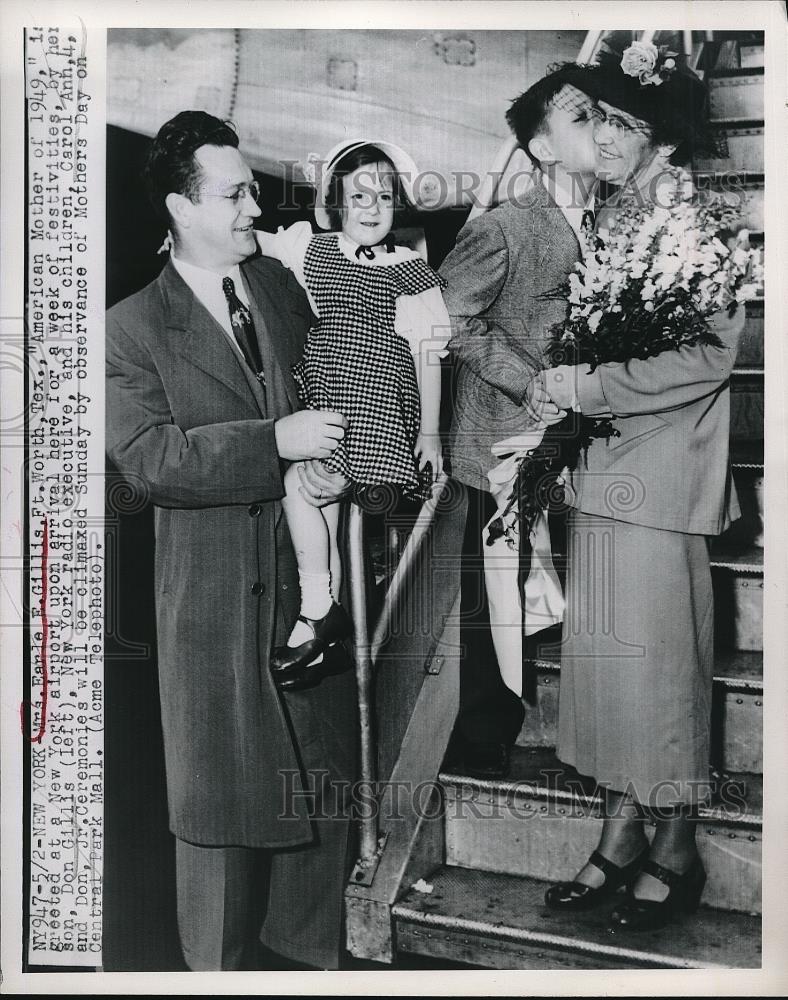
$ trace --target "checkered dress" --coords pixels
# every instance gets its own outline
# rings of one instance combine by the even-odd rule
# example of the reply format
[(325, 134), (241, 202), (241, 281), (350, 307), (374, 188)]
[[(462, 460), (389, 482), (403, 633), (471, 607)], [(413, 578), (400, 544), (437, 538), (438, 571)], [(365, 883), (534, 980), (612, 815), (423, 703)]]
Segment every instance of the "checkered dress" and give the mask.
[(339, 247), (336, 236), (318, 235), (311, 238), (304, 259), (304, 275), (320, 319), (310, 332), (303, 361), (293, 370), (307, 408), (337, 410), (346, 416), (350, 425), (342, 442), (324, 463), (332, 471), (340, 471), (356, 485), (397, 484), (409, 495), (427, 497), (429, 477), (419, 474), (413, 452), (420, 425), (420, 402), (413, 358), (407, 341), (395, 332), (396, 299), (402, 295), (415, 295), (435, 286), (444, 287), (446, 282), (419, 258), (388, 265), (367, 265), (349, 261)]

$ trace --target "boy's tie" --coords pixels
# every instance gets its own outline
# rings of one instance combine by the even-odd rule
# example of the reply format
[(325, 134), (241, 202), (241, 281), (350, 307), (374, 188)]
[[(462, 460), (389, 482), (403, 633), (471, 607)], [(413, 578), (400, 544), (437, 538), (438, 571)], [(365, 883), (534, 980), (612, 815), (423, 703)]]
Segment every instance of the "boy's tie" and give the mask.
[(593, 233), (596, 223), (596, 215), (594, 211), (590, 209), (585, 209), (582, 214), (581, 221), (581, 228)]
[(265, 378), (261, 356), (252, 318), (249, 310), (236, 294), (233, 280), (226, 276), (221, 283), (228, 305), (233, 333), (246, 362), (262, 386), (265, 386)]

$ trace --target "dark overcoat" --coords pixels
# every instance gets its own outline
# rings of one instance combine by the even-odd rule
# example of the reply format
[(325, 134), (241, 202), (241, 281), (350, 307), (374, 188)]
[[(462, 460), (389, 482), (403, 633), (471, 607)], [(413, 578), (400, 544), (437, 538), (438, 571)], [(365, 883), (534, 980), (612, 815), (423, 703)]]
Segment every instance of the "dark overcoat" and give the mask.
[[(299, 767), (298, 740), (321, 738), (319, 734), (298, 734), (268, 672), (272, 643), (284, 641), (297, 612), (298, 586), (294, 556), (280, 502), (284, 490), (273, 422), (298, 407), (290, 366), (301, 357), (312, 314), (295, 278), (277, 262), (263, 258), (242, 265), (266, 372), (267, 388), (262, 390), (216, 322), (169, 263), (153, 283), (109, 310), (107, 321), (107, 452), (126, 478), (155, 504), (155, 586), (160, 692), (171, 831), (179, 838), (199, 844), (274, 848), (307, 842), (312, 838), (304, 798), (296, 796), (283, 804), (283, 790), (291, 790)], [(331, 700), (327, 697), (324, 714), (302, 710), (299, 716), (331, 728)], [(348, 732), (349, 760), (355, 736)]]

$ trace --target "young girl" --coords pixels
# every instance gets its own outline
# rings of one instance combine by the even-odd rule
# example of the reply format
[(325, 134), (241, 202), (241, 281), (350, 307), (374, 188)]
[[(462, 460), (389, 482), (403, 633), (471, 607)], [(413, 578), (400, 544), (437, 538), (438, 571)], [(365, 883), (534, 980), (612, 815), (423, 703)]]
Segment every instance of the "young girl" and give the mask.
[[(356, 489), (394, 483), (407, 496), (427, 498), (430, 484), (442, 473), (442, 452), (439, 438), (440, 358), (445, 355), (451, 324), (439, 289), (445, 283), (414, 250), (393, 246), (390, 237), (396, 210), (414, 205), (412, 185), (417, 169), (405, 152), (391, 143), (358, 141), (340, 144), (329, 153), (323, 169), (315, 215), (320, 228), (342, 230), (314, 235), (305, 221), (274, 233), (256, 232), (262, 252), (290, 268), (305, 289), (317, 322), (309, 334), (303, 361), (294, 372), (305, 406), (342, 412), (350, 425), (335, 451), (323, 463), (328, 470), (342, 473)], [(339, 503), (316, 509), (300, 494), (296, 464), (286, 472), (284, 507), (297, 558), (301, 591), (301, 613), (286, 645), (275, 649), (271, 667), (281, 675), (319, 661), (327, 648), (351, 633), (350, 618), (337, 602), (342, 571), (337, 546)]]

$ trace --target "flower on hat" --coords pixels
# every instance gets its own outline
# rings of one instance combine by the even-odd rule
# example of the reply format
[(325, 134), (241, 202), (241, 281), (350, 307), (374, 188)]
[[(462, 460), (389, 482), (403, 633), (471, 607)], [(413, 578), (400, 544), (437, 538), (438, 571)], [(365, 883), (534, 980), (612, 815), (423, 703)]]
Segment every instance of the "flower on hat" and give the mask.
[(641, 85), (651, 85), (658, 86), (668, 79), (676, 67), (675, 57), (677, 53), (669, 51), (666, 45), (658, 47), (651, 42), (635, 41), (622, 53), (621, 68), (626, 75), (638, 78)]
[(658, 57), (658, 48), (650, 42), (634, 41), (623, 53), (621, 63), (622, 72), (630, 76), (639, 76), (652, 73), (656, 65)]

